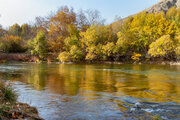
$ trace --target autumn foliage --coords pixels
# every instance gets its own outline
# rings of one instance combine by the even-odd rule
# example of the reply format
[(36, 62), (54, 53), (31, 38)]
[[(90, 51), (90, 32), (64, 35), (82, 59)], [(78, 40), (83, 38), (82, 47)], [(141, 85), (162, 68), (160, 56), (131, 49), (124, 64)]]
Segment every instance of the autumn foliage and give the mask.
[(57, 12), (45, 18), (39, 17), (36, 18), (36, 23), (33, 25), (23, 24), (25, 25), (20, 26), (16, 24), (10, 27), (8, 31), (3, 31), (0, 37), (0, 48), (1, 52), (13, 53), (24, 52), (30, 53), (39, 56), (40, 59), (46, 60), (47, 54), (52, 53), (56, 54), (56, 58), (60, 61), (64, 62), (67, 61), (72, 61), (76, 62), (83, 61), (99, 61), (103, 60), (114, 61), (120, 61), (127, 60), (138, 61), (146, 59), (150, 59), (159, 58), (171, 60), (179, 59), (180, 53), (180, 9), (173, 7), (166, 13), (161, 12), (159, 13), (150, 13), (142, 12), (131, 17), (127, 18), (123, 24), (117, 24), (118, 22), (114, 23), (110, 25), (104, 25), (103, 20), (99, 14), (99, 12), (95, 10), (81, 11), (76, 13), (73, 8), (69, 8), (65, 6), (57, 10)]

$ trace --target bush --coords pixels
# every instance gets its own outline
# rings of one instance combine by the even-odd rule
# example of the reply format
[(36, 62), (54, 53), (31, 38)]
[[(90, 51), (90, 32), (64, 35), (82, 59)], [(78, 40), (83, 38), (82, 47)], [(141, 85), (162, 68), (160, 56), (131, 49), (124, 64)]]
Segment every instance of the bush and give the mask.
[(169, 55), (175, 51), (175, 46), (173, 41), (170, 37), (170, 35), (165, 35), (163, 36), (154, 42), (150, 45), (150, 50), (149, 48), (148, 54), (149, 54), (154, 57), (165, 57)]
[(11, 35), (7, 35), (3, 36), (0, 40), (0, 51), (6, 52), (9, 53), (20, 53), (25, 52), (26, 49), (24, 45), (24, 42), (20, 37)]
[(141, 56), (143, 55), (136, 53), (135, 52), (131, 58), (135, 61), (139, 61)]
[(107, 44), (102, 47), (102, 52), (103, 52), (105, 56), (111, 56), (113, 53), (115, 46), (116, 45), (112, 42), (108, 42)]
[(79, 61), (83, 59), (85, 55), (83, 54), (82, 49), (81, 50), (78, 46), (74, 45), (73, 45), (70, 50), (70, 53), (72, 57), (73, 61)]
[(62, 62), (67, 62), (71, 61), (70, 54), (67, 52), (64, 52), (60, 53), (57, 59)]
[(91, 60), (95, 60), (97, 56), (96, 55), (92, 53), (89, 53), (87, 54), (85, 59), (88, 60), (93, 61)]

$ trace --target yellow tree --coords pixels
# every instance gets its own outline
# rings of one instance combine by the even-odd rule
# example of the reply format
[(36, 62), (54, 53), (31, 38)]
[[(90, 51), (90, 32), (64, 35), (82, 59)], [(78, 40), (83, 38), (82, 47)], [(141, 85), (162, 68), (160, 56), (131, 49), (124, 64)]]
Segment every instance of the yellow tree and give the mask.
[[(143, 12), (134, 16), (132, 19), (128, 19), (128, 23), (125, 23), (122, 28), (124, 28), (118, 34), (119, 39), (117, 43), (117, 48), (121, 48), (122, 50), (122, 46), (124, 48), (123, 51), (124, 53), (129, 52), (134, 53), (146, 54), (149, 48), (149, 45), (153, 42), (159, 38), (164, 35), (168, 35), (173, 36), (175, 35), (176, 27), (176, 26), (175, 22), (171, 22), (166, 19), (164, 15), (164, 13), (147, 13)], [(124, 47), (125, 46), (127, 47)]]
[(8, 53), (17, 53), (24, 52), (25, 51), (24, 42), (20, 37), (6, 34), (6, 35), (3, 36), (0, 40), (0, 50)]
[(180, 59), (180, 28), (177, 28), (176, 37), (175, 35), (176, 48), (176, 54), (179, 59)]
[(170, 35), (166, 35), (162, 36), (162, 37), (158, 39), (150, 45), (150, 48), (148, 52), (151, 56), (156, 57), (164, 57), (169, 58), (167, 57), (174, 55), (171, 53), (175, 52), (175, 46), (173, 41), (170, 37)]
[(112, 41), (111, 36), (112, 35), (110, 30), (109, 27), (110, 26), (106, 26), (100, 25), (101, 26), (94, 25), (92, 26), (88, 29), (87, 30), (86, 32), (81, 32), (81, 37), (82, 37), (81, 41), (82, 45), (82, 48), (84, 48), (87, 54), (86, 59), (89, 60), (100, 59), (103, 55), (103, 50), (105, 49), (102, 49), (103, 45), (106, 45), (107, 43)]
[(69, 30), (73, 29), (71, 28), (75, 26), (76, 26), (76, 15), (71, 7), (71, 9), (69, 9), (66, 5), (65, 7), (61, 7), (57, 12), (55, 16), (54, 16), (50, 19), (49, 32), (49, 40), (50, 50), (56, 52), (62, 52), (64, 49), (64, 40), (65, 38), (70, 36)]

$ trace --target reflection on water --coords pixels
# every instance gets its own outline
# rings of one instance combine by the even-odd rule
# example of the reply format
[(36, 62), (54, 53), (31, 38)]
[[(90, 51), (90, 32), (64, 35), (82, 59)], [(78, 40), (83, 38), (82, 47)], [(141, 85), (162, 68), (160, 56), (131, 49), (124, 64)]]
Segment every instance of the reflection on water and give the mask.
[[(168, 103), (168, 105), (175, 105), (177, 109), (180, 109), (179, 105), (180, 103), (180, 66), (156, 65), (75, 65), (53, 64), (7, 64), (3, 65), (0, 65), (0, 79), (6, 80), (10, 80), (12, 84), (16, 87), (20, 96), (18, 101), (27, 102), (35, 106), (38, 108), (41, 116), (46, 119), (107, 119), (132, 118), (137, 120), (138, 116), (129, 116), (128, 111), (130, 111), (137, 102), (144, 102), (159, 103), (159, 107), (163, 103)], [(173, 113), (170, 116), (175, 115), (174, 118), (179, 116)], [(153, 111), (145, 111), (151, 113)], [(151, 107), (147, 108), (147, 109), (151, 109)], [(176, 111), (178, 114), (180, 111)]]

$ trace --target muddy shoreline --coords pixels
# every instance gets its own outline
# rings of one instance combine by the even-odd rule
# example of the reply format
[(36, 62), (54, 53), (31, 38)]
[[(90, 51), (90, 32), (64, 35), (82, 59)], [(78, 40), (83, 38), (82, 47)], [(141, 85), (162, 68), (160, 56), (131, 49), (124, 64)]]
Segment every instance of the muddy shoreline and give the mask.
[(24, 103), (16, 102), (18, 103), (16, 103), (12, 105), (11, 104), (7, 105), (8, 104), (4, 105), (0, 105), (4, 107), (4, 110), (0, 111), (1, 115), (0, 114), (0, 119), (6, 120), (13, 119), (18, 119), (22, 120), (20, 119), (33, 120), (43, 120), (40, 116), (39, 118), (38, 111), (36, 108)]
[(17, 91), (15, 91), (13, 87), (9, 84), (6, 83), (8, 82), (2, 81), (0, 79), (0, 120), (4, 120), (17, 119), (36, 120), (43, 120), (43, 119), (39, 117), (39, 114), (37, 108), (31, 106), (27, 104), (23, 103), (17, 101), (18, 96)]

